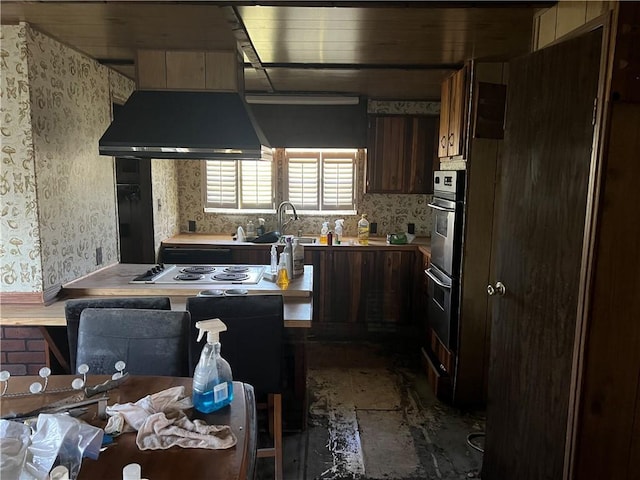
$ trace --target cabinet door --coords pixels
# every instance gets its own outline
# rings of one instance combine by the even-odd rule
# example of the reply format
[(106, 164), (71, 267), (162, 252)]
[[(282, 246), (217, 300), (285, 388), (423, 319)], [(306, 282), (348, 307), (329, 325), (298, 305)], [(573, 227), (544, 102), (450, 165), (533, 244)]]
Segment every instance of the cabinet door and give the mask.
[(455, 156), (463, 154), (464, 124), (465, 113), (466, 83), (466, 69), (461, 69), (453, 75), (451, 79), (449, 103), (449, 133), (447, 141), (447, 157)]
[(441, 89), (441, 104), (439, 128), (438, 149), (438, 157), (448, 157), (449, 123), (449, 116), (452, 78), (450, 77), (442, 82)]
[(405, 161), (407, 136), (407, 117), (400, 115), (393, 116), (374, 116), (370, 117), (366, 177), (366, 192), (371, 193), (403, 193), (406, 159)]
[(438, 164), (437, 160), (438, 122), (437, 117), (431, 116), (415, 116), (411, 118), (409, 129), (409, 137), (406, 156), (407, 160), (407, 170), (405, 171), (406, 185), (403, 193), (409, 193), (424, 194), (433, 192), (433, 173), (434, 167)]

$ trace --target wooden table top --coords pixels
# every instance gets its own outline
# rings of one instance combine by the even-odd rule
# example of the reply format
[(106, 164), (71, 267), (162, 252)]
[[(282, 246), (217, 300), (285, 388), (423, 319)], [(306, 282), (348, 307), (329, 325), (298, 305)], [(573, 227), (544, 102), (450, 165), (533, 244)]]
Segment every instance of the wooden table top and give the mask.
[[(223, 450), (197, 449), (174, 447), (163, 450), (139, 450), (135, 442), (136, 432), (126, 433), (114, 438), (114, 444), (101, 453), (96, 461), (84, 458), (78, 479), (109, 480), (122, 478), (122, 468), (131, 463), (141, 464), (143, 478), (155, 479), (169, 479), (178, 478), (224, 480), (245, 480), (253, 477), (256, 452), (256, 431), (255, 402), (252, 386), (234, 381), (234, 399), (230, 406), (208, 415), (201, 414), (192, 409), (185, 411), (190, 418), (202, 418), (210, 424), (230, 425), (237, 440), (236, 446)], [(120, 386), (106, 393), (109, 397), (108, 404), (134, 402), (147, 395), (177, 386), (185, 386), (185, 394), (190, 395), (192, 378), (133, 376)], [(13, 412), (25, 412), (73, 395), (72, 391), (0, 398), (0, 412), (3, 416)], [(7, 394), (28, 392), (30, 383), (43, 380), (36, 376), (15, 376), (10, 378)], [(75, 376), (66, 375), (50, 376), (47, 390), (69, 387)], [(97, 408), (94, 404), (81, 418), (91, 424), (103, 428), (107, 422), (97, 417)], [(109, 376), (89, 376), (88, 385), (95, 385), (109, 378)]]

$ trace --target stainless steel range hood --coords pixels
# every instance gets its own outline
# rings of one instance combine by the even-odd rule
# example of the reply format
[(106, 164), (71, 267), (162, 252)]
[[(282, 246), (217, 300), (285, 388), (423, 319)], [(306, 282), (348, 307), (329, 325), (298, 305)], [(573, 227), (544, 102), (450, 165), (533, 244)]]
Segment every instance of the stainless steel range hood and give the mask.
[(270, 160), (272, 156), (270, 146), (239, 93), (221, 92), (159, 91), (139, 90), (132, 94), (99, 141), (99, 154), (104, 155), (133, 158), (200, 159), (227, 159), (231, 160), (258, 159)]

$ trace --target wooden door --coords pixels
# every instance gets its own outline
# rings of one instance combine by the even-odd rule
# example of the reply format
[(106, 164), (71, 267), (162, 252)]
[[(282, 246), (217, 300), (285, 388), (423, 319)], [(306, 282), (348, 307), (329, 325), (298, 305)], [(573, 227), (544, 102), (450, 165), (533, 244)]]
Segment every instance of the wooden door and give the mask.
[(527, 479), (561, 479), (563, 474), (573, 348), (580, 288), (580, 274), (583, 257), (583, 241), (593, 141), (592, 117), (598, 82), (601, 45), (601, 29), (513, 61), (510, 65), (504, 152), (501, 175), (501, 199), (499, 207), (499, 237), (496, 249), (495, 281), (501, 281), (506, 287), (506, 295), (494, 297), (485, 448), (482, 473), (483, 480)]
[(397, 115), (371, 117), (370, 121), (366, 176), (366, 192), (371, 193), (403, 193), (404, 173), (406, 162), (407, 116)]
[(438, 164), (437, 159), (436, 144), (438, 135), (437, 128), (437, 117), (433, 116), (412, 116), (409, 123), (409, 142), (407, 146), (406, 186), (403, 193), (433, 193), (433, 172)]
[(466, 69), (463, 68), (455, 73), (451, 80), (449, 106), (449, 133), (447, 141), (447, 157), (455, 156), (463, 154), (462, 149), (464, 134), (465, 103), (466, 95)]
[(451, 92), (452, 78), (450, 77), (443, 81), (441, 88), (441, 100), (440, 119), (439, 130), (438, 153), (438, 157), (448, 157), (449, 120), (450, 100)]

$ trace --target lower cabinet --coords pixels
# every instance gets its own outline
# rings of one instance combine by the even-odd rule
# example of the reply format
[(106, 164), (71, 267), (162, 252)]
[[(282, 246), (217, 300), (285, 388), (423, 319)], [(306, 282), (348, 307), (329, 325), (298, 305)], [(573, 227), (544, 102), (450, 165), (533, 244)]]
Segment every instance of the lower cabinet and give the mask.
[(414, 276), (416, 252), (410, 251), (370, 250), (344, 250), (334, 249), (325, 251), (313, 251), (312, 258), (314, 269), (314, 327), (321, 331), (334, 329), (338, 332), (352, 331), (356, 332), (394, 330), (399, 326), (413, 324), (413, 298), (415, 275)]

